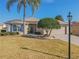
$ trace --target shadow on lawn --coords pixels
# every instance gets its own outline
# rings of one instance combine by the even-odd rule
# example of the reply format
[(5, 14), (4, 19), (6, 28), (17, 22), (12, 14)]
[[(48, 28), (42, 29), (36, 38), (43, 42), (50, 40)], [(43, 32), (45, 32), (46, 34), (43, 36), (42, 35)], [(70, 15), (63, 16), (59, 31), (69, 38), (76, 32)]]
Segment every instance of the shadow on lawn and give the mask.
[[(45, 35), (35, 35), (31, 34), (33, 35), (22, 35), (22, 37), (32, 38), (36, 39), (47, 40), (51, 39), (49, 36)], [(52, 36), (52, 39), (56, 39), (55, 36)]]
[(49, 40), (47, 38), (39, 36), (21, 36), (24, 37), (31, 38), (43, 40)]
[(66, 57), (61, 56), (48, 53), (36, 50), (35, 50), (28, 48), (24, 47), (21, 47), (21, 49), (34, 51), (37, 52), (44, 54), (50, 55), (51, 56), (55, 56), (59, 58), (60, 58), (69, 59)]

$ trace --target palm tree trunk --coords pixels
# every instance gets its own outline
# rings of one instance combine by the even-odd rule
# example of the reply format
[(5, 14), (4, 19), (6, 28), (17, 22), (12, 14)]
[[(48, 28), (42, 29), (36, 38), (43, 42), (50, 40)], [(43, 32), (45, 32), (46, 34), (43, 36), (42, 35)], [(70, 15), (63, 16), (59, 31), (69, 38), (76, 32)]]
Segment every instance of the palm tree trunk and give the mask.
[(25, 23), (26, 11), (26, 7), (24, 7), (24, 11), (23, 20), (23, 35), (27, 34), (25, 32)]

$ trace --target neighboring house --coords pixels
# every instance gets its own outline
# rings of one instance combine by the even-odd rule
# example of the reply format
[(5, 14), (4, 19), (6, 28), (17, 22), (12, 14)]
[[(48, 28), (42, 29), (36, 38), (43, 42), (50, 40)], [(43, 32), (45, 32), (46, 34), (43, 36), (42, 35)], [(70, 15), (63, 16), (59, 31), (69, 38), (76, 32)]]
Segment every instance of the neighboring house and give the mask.
[(0, 30), (4, 27), (2, 26), (4, 25), (0, 24)]
[(71, 30), (72, 34), (79, 35), (79, 22), (73, 22), (72, 25)]
[[(79, 22), (71, 22), (71, 33), (75, 35), (79, 35)], [(63, 34), (63, 30), (65, 34), (68, 34), (69, 30), (68, 32), (69, 25), (68, 27), (68, 23), (60, 21), (59, 23), (61, 24), (61, 29), (57, 29), (60, 30), (58, 32), (56, 31), (58, 33), (60, 31), (60, 34)]]
[[(7, 26), (7, 32), (20, 32), (18, 33), (23, 34), (23, 21), (21, 20), (16, 19), (14, 20), (13, 20), (5, 22), (5, 23)], [(40, 29), (38, 29), (37, 25), (39, 20), (34, 18), (27, 18), (25, 21), (25, 26), (26, 24), (25, 28), (25, 32), (26, 34), (30, 33), (41, 32), (42, 34), (42, 30)]]
[(0, 33), (1, 31), (2, 30), (6, 30), (6, 25), (4, 24), (0, 24)]

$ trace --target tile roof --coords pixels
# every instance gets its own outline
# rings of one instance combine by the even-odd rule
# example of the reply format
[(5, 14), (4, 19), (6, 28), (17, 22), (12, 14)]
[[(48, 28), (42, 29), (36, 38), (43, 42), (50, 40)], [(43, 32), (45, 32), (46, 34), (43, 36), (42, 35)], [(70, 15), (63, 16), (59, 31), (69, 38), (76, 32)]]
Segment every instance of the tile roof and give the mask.
[(72, 26), (79, 26), (79, 22), (74, 22), (73, 21)]

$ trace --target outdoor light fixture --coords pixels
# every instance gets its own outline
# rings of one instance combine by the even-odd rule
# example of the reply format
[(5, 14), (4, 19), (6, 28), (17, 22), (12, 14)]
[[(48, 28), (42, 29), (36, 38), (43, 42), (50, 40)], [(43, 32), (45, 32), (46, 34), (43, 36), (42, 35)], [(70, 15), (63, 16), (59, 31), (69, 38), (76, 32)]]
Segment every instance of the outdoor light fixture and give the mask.
[(71, 24), (72, 16), (70, 11), (67, 17), (68, 17), (68, 24), (69, 28), (68, 39), (68, 59), (71, 59)]

